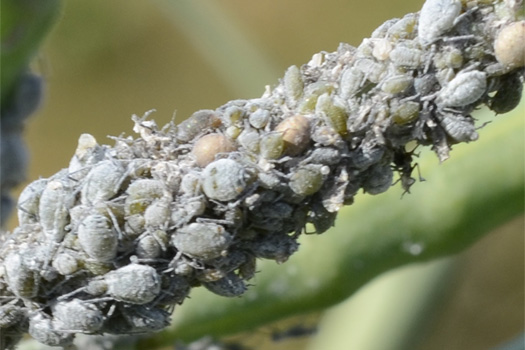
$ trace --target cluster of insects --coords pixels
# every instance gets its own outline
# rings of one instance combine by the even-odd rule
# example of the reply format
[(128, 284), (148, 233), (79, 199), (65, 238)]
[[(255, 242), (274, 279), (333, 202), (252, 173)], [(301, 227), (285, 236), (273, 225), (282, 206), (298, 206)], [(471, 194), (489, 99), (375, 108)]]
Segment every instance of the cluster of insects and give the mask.
[(522, 50), (507, 52), (501, 40), (519, 41), (524, 35), (524, 22), (516, 20), (504, 3), (489, 4), (475, 3), (464, 4), (458, 0), (427, 0), (421, 12), (385, 22), (356, 48), (342, 43), (336, 52), (315, 54), (309, 64), (289, 67), (280, 83), (257, 99), (232, 101), (214, 110), (200, 110), (178, 125), (171, 123), (160, 129), (147, 115), (133, 118), (138, 137), (115, 137), (115, 146), (100, 146), (92, 135), (82, 135), (69, 167), (46, 179), (35, 180), (21, 194), (18, 205), (19, 226), (2, 244), (0, 254), (0, 328), (8, 349), (24, 331), (46, 345), (64, 346), (72, 342), (75, 333), (133, 334), (157, 331), (167, 326), (174, 305), (182, 303), (193, 287), (202, 286), (223, 297), (241, 296), (256, 271), (256, 259), (271, 259), (282, 264), (298, 249), (297, 238), (309, 223), (319, 235), (331, 227), (341, 206), (352, 203), (359, 189), (371, 194), (383, 193), (395, 182), (396, 172), (406, 192), (413, 183), (414, 149), (407, 144), (431, 145), (441, 161), (446, 159), (452, 144), (477, 140), (478, 134), (471, 112), (482, 103), (501, 114), (517, 106), (522, 92), (524, 59)]

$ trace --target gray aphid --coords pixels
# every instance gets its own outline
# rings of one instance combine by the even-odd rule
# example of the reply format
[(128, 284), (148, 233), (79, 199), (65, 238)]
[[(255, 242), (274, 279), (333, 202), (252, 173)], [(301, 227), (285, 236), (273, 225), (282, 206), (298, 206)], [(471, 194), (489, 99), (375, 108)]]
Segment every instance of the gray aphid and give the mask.
[(461, 0), (426, 0), (422, 7), (419, 17), (418, 34), (420, 42), (424, 45), (428, 45), (439, 39), (442, 35), (453, 27), (456, 19), (459, 15), (461, 11)]
[(461, 142), (466, 142), (473, 141), (477, 140), (479, 136), (474, 125), (474, 121), (471, 117), (467, 116), (455, 115), (451, 113), (447, 113), (441, 118), (440, 124), (449, 136), (456, 141)]
[(231, 235), (225, 230), (223, 226), (213, 223), (192, 223), (176, 231), (171, 237), (171, 244), (180, 252), (191, 257), (206, 260), (216, 258), (224, 254), (230, 243), (231, 239)]
[(475, 71), (460, 72), (441, 90), (436, 100), (437, 104), (442, 107), (462, 107), (473, 103), (480, 99), (483, 96), (487, 89), (487, 78), (485, 73), (480, 71), (474, 70)]
[(83, 220), (78, 229), (78, 240), (82, 248), (87, 254), (91, 258), (101, 262), (108, 262), (115, 258), (117, 253), (118, 239), (117, 233), (112, 226), (110, 220), (105, 217), (105, 216), (97, 214), (93, 214), (88, 216)]
[(227, 201), (232, 200), (239, 196), (244, 190), (246, 186), (245, 175), (246, 175), (245, 168), (237, 162), (231, 159), (219, 159), (206, 166), (202, 173), (202, 189), (208, 198), (223, 201)]
[(105, 318), (102, 312), (95, 304), (77, 299), (74, 299), (69, 301), (60, 301), (51, 306), (53, 317), (53, 325), (56, 330), (60, 331), (90, 333), (97, 332), (102, 326), (105, 320)]

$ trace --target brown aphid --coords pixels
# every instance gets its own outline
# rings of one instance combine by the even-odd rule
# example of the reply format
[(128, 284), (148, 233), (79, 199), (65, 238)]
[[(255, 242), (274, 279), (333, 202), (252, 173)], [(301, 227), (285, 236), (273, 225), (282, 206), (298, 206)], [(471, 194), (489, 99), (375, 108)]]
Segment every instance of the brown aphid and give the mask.
[(279, 123), (275, 129), (275, 131), (282, 132), (285, 149), (286, 154), (294, 156), (300, 154), (308, 146), (310, 139), (310, 124), (308, 118), (299, 114), (288, 118)]
[(505, 26), (498, 34), (495, 40), (494, 47), (495, 55), (499, 63), (507, 67), (515, 68), (525, 66), (525, 52), (523, 44), (525, 41), (525, 21), (518, 21)]
[(204, 167), (215, 160), (215, 155), (222, 153), (227, 153), (231, 152), (235, 150), (235, 146), (233, 144), (225, 135), (217, 133), (213, 133), (204, 136), (198, 139), (193, 148), (192, 153), (195, 159), (196, 164), (201, 167)]

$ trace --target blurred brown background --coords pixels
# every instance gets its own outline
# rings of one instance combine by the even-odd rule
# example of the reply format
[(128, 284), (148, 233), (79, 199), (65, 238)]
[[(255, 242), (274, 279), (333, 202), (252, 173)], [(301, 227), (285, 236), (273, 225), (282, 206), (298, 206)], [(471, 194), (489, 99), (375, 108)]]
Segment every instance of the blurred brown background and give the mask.
[[(131, 134), (131, 114), (141, 115), (153, 107), (158, 111), (152, 116), (160, 126), (167, 123), (176, 111), (176, 120), (180, 121), (198, 109), (215, 108), (232, 99), (259, 97), (265, 86), (275, 84), (289, 65), (306, 63), (314, 53), (322, 50), (334, 51), (340, 42), (347, 42), (356, 46), (385, 20), (419, 10), (422, 2), (411, 0), (326, 1), (274, 0), (259, 1), (233, 0), (157, 0), (153, 1), (91, 0), (87, 1), (65, 1), (62, 17), (46, 41), (41, 54), (34, 63), (34, 68), (45, 76), (47, 84), (43, 106), (30, 122), (26, 132), (31, 158), (28, 180), (49, 176), (67, 165), (75, 149), (79, 135), (86, 132), (94, 135), (100, 143), (112, 144), (107, 135)], [(524, 222), (522, 217), (484, 238), (460, 257), (455, 274), (445, 282), (451, 284), (451, 288), (437, 300), (438, 307), (429, 312), (430, 328), (418, 335), (423, 339), (417, 349), (487, 349), (524, 331)], [(276, 344), (267, 341), (264, 349), (305, 349), (308, 338)], [(256, 334), (268, 334), (263, 329)]]

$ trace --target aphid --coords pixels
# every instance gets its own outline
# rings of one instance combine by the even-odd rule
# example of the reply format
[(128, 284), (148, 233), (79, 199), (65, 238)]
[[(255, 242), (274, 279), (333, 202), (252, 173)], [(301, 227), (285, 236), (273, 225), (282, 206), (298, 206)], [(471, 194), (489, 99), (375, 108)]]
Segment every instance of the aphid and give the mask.
[(323, 175), (321, 171), (322, 165), (309, 164), (300, 167), (293, 172), (290, 177), (289, 185), (293, 192), (297, 194), (302, 196), (306, 196), (311, 195), (319, 191), (323, 183)]
[(414, 30), (416, 28), (417, 20), (417, 16), (412, 13), (405, 15), (402, 19), (398, 20), (389, 27), (386, 35), (390, 40), (409, 39), (413, 39), (416, 34)]
[(440, 38), (439, 37), (454, 27), (456, 18), (460, 15), (462, 5), (460, 0), (426, 0), (422, 7), (419, 15), (418, 34), (421, 44), (426, 45), (431, 44)]
[(360, 89), (363, 85), (365, 78), (364, 73), (360, 70), (354, 67), (346, 67), (342, 74), (341, 79), (339, 85), (339, 93), (342, 99), (346, 100), (352, 97), (359, 92)]
[(325, 186), (326, 190), (321, 193), (323, 207), (330, 213), (337, 212), (341, 209), (344, 204), (346, 187), (347, 187), (349, 182), (349, 178), (348, 171), (343, 166), (339, 171), (338, 175), (330, 177), (328, 181), (327, 186)]
[(315, 110), (318, 98), (324, 93), (331, 94), (335, 87), (333, 84), (326, 82), (322, 81), (318, 81), (309, 85), (305, 88), (305, 92), (303, 97), (298, 108), (301, 113), (306, 114), (310, 113)]
[(180, 303), (187, 297), (191, 289), (187, 279), (183, 277), (175, 272), (171, 274), (162, 274), (162, 280), (161, 291), (157, 297), (154, 302), (155, 305), (171, 305), (175, 304)]
[(237, 162), (231, 159), (220, 159), (209, 164), (202, 172), (202, 189), (208, 198), (223, 201), (229, 201), (234, 199), (242, 193), (246, 187), (246, 172), (243, 166)]
[(416, 68), (421, 64), (422, 58), (422, 54), (421, 50), (407, 47), (403, 45), (398, 45), (390, 52), (389, 59), (393, 62), (395, 66), (399, 67)]
[(521, 99), (523, 87), (522, 79), (519, 75), (515, 74), (510, 74), (507, 76), (501, 76), (501, 85), (494, 96), (490, 101), (489, 108), (498, 114), (506, 113), (512, 110), (519, 105)]
[(389, 52), (390, 53), (392, 49), (392, 45), (389, 41), (388, 39), (385, 38), (381, 39), (373, 40), (373, 49), (372, 54), (377, 60), (382, 61), (386, 60), (389, 56)]
[(275, 131), (282, 133), (282, 138), (284, 145), (285, 153), (294, 156), (303, 152), (308, 145), (310, 140), (310, 124), (309, 119), (302, 115), (299, 114), (285, 119), (276, 126)]
[(81, 247), (88, 255), (91, 258), (101, 262), (108, 262), (114, 259), (117, 254), (118, 238), (117, 233), (111, 225), (110, 221), (105, 216), (97, 214), (93, 214), (86, 217), (82, 222), (78, 229), (78, 239)]
[(231, 106), (227, 108), (226, 108), (223, 115), (222, 114), (222, 119), (225, 125), (230, 126), (242, 126), (245, 115), (245, 110), (237, 106)]
[(81, 190), (81, 204), (90, 205), (100, 202), (108, 201), (115, 196), (120, 190), (122, 184), (126, 178), (126, 169), (119, 160), (104, 160), (93, 167), (90, 171), (85, 180)]
[(480, 99), (483, 96), (487, 89), (487, 82), (486, 73), (475, 70), (474, 71), (460, 72), (440, 91), (436, 101), (437, 104), (442, 107), (462, 107), (473, 103)]
[(42, 194), (49, 180), (47, 179), (39, 179), (27, 185), (21, 193), (18, 200), (18, 219), (20, 225), (34, 223), (38, 222), (39, 202)]
[(326, 146), (334, 146), (340, 148), (344, 147), (344, 142), (340, 134), (335, 131), (332, 127), (328, 126), (321, 126), (314, 129), (312, 136), (313, 141), (321, 145)]
[(354, 67), (359, 70), (364, 74), (365, 78), (371, 82), (376, 84), (380, 82), (387, 72), (386, 69), (386, 65), (383, 63), (377, 62), (373, 59), (369, 58), (363, 58), (355, 61)]
[(264, 109), (257, 109), (256, 111), (249, 115), (249, 122), (253, 127), (257, 129), (261, 129), (265, 127), (270, 119), (270, 112)]
[(161, 181), (150, 179), (140, 179), (131, 183), (126, 192), (129, 195), (126, 197), (125, 204), (126, 215), (143, 214), (149, 205), (156, 199), (162, 198), (166, 193), (166, 189)]
[(278, 264), (286, 262), (291, 255), (297, 250), (299, 245), (294, 238), (285, 234), (269, 233), (262, 236), (255, 240), (250, 242), (249, 248), (253, 255), (259, 258), (270, 259), (275, 260)]
[(69, 188), (61, 181), (57, 180), (53, 180), (48, 182), (40, 198), (39, 205), (39, 213), (40, 223), (44, 231), (45, 236), (52, 242), (60, 242), (66, 233), (65, 228), (69, 221), (69, 215), (68, 211), (73, 205), (74, 201), (74, 197)]
[(103, 313), (95, 304), (89, 302), (85, 302), (78, 299), (74, 299), (69, 301), (60, 301), (51, 306), (53, 317), (53, 326), (58, 331), (93, 333), (98, 331), (102, 326), (105, 320)]
[(8, 303), (0, 306), (0, 331), (7, 328), (20, 322), (25, 316), (25, 312), (23, 308), (13, 304), (14, 303)]
[(304, 87), (304, 83), (299, 69), (297, 66), (293, 65), (286, 70), (283, 81), (285, 92), (287, 96), (291, 101), (291, 102), (295, 102), (302, 96)]
[(206, 201), (203, 195), (198, 197), (193, 197), (187, 200), (187, 202), (183, 205), (178, 206), (173, 209), (171, 213), (171, 224), (173, 228), (178, 228), (183, 226), (193, 219), (193, 218), (201, 215), (205, 212), (206, 208)]
[(522, 44), (525, 42), (525, 21), (522, 20), (509, 24), (502, 29), (499, 32), (494, 43), (494, 49), (495, 55), (499, 63), (500, 63), (506, 67), (513, 68), (521, 67), (525, 66), (525, 51)]
[(477, 140), (479, 136), (476, 130), (472, 117), (468, 116), (456, 115), (451, 113), (447, 113), (441, 118), (440, 124), (449, 136), (456, 141), (461, 142), (466, 142), (473, 141)]
[(139, 238), (136, 244), (135, 252), (138, 258), (147, 259), (155, 259), (159, 257), (166, 248), (168, 241), (168, 236), (166, 232), (162, 230), (157, 230), (147, 234)]
[(394, 18), (386, 21), (373, 31), (370, 37), (374, 39), (379, 38), (384, 38), (391, 27), (397, 23), (400, 19), (398, 18)]
[(38, 271), (38, 266), (35, 261), (36, 257), (32, 255), (35, 253), (30, 251), (25, 251), (11, 252), (4, 260), (3, 264), (5, 271), (5, 278), (8, 286), (12, 293), (21, 298), (33, 298), (37, 296), (40, 283), (40, 277)]
[(322, 115), (328, 126), (332, 127), (333, 129), (337, 131), (340, 135), (344, 136), (348, 133), (347, 126), (347, 122), (348, 116), (343, 106), (333, 99), (327, 94), (324, 94), (319, 97), (316, 107), (316, 112)]
[(216, 133), (211, 133), (203, 136), (196, 141), (191, 152), (195, 159), (196, 164), (201, 167), (204, 167), (210, 163), (215, 160), (216, 155), (223, 153), (227, 153), (231, 152), (235, 150), (235, 146), (231, 143), (227, 137), (222, 134)]
[(368, 169), (365, 176), (364, 180), (362, 184), (363, 190), (367, 193), (374, 195), (384, 192), (392, 185), (393, 176), (393, 172), (389, 164), (377, 164)]
[(463, 56), (461, 50), (455, 47), (447, 46), (434, 55), (433, 59), (434, 65), (437, 69), (443, 69), (447, 67), (456, 69), (460, 68), (463, 64)]
[(29, 329), (28, 331), (31, 336), (32, 337), (39, 342), (49, 346), (60, 346), (65, 347), (71, 344), (74, 338), (74, 334), (65, 332), (59, 331), (55, 329), (51, 318), (43, 312), (39, 311), (35, 311), (30, 316), (29, 325)]
[(260, 140), (259, 145), (259, 151), (262, 158), (269, 159), (278, 159), (283, 153), (285, 145), (282, 132), (276, 132), (270, 132), (263, 135)]
[(337, 164), (341, 160), (342, 156), (341, 152), (337, 149), (330, 147), (319, 147), (314, 149), (312, 153), (306, 158), (304, 159), (303, 163), (307, 163), (327, 165), (333, 165)]
[(250, 152), (257, 153), (259, 152), (259, 147), (260, 137), (259, 132), (250, 128), (247, 128), (242, 131), (237, 139), (237, 140), (241, 146), (245, 149)]
[(238, 275), (233, 272), (230, 272), (223, 278), (213, 282), (202, 282), (203, 286), (210, 291), (218, 295), (228, 297), (234, 297), (242, 295), (246, 290), (247, 288), (243, 280)]
[(116, 300), (132, 304), (145, 304), (153, 301), (160, 291), (161, 281), (160, 277), (154, 268), (150, 266), (133, 263), (112, 271), (111, 271), (104, 276), (104, 280), (107, 285), (107, 293)]
[(320, 234), (325, 232), (329, 229), (334, 226), (335, 221), (337, 212), (329, 212), (320, 202), (316, 202), (312, 204), (311, 212), (308, 215), (308, 221), (312, 223), (315, 229), (315, 233)]
[(179, 141), (187, 142), (191, 140), (196, 136), (202, 133), (206, 130), (211, 128), (215, 128), (221, 125), (221, 120), (216, 112), (212, 110), (199, 110), (191, 115), (190, 117), (182, 122), (178, 125), (176, 137)]
[(67, 276), (72, 274), (79, 270), (80, 267), (78, 259), (71, 253), (65, 252), (60, 252), (54, 256), (52, 263), (52, 265), (57, 271), (57, 272), (64, 276)]
[(77, 147), (75, 153), (70, 162), (68, 169), (70, 174), (69, 176), (79, 181), (89, 170), (89, 166), (93, 165), (103, 160), (105, 155), (105, 150), (103, 147), (99, 146), (95, 138), (91, 134), (83, 133), (79, 138)]
[(158, 331), (166, 327), (170, 324), (170, 318), (171, 314), (167, 311), (162, 309), (151, 307), (147, 307), (142, 305), (137, 307), (138, 306), (121, 305), (119, 310), (123, 317), (129, 325), (131, 333), (146, 333)]
[(207, 260), (219, 257), (224, 254), (224, 253), (229, 246), (232, 238), (230, 234), (225, 230), (223, 226), (213, 223), (192, 223), (179, 229), (171, 235), (171, 244), (180, 252), (191, 257), (199, 259)]
[(407, 75), (397, 75), (386, 78), (381, 84), (381, 89), (385, 92), (392, 94), (396, 94), (405, 92), (408, 88), (412, 86), (414, 80), (411, 76)]
[(427, 74), (425, 75), (419, 76), (414, 79), (414, 87), (417, 93), (422, 96), (425, 96), (430, 94), (438, 84), (436, 77), (434, 74)]
[(350, 152), (349, 162), (351, 166), (355, 168), (360, 170), (364, 170), (376, 163), (384, 156), (385, 148), (373, 142), (369, 139), (365, 139), (361, 144), (357, 150)]
[(159, 228), (164, 229), (168, 227), (170, 221), (171, 215), (170, 205), (172, 198), (170, 194), (166, 192), (161, 198), (153, 200), (151, 204), (147, 207), (144, 213), (145, 227), (150, 230), (159, 229)]
[(392, 104), (390, 112), (393, 122), (397, 124), (402, 125), (406, 124), (416, 119), (419, 115), (420, 109), (421, 107), (419, 103), (412, 101), (407, 101), (405, 102), (401, 102), (398, 104)]
[(182, 177), (180, 185), (180, 191), (185, 195), (191, 197), (195, 197), (201, 194), (201, 173), (194, 171), (190, 171)]

